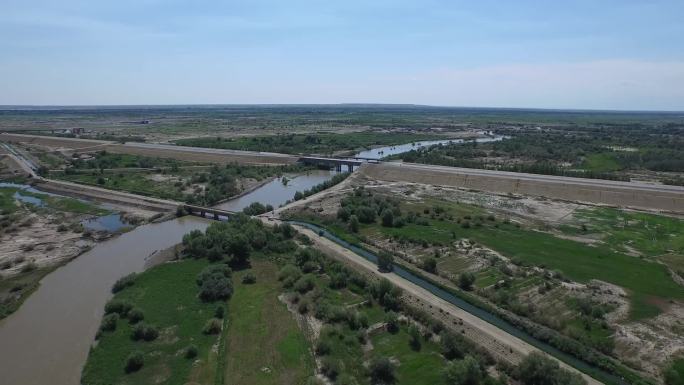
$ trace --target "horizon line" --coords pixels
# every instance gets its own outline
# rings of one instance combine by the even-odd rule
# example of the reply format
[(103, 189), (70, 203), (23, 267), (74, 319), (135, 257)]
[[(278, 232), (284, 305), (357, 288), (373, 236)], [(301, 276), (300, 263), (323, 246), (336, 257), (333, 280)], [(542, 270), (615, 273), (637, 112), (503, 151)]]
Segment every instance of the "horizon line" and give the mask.
[(684, 113), (684, 110), (662, 110), (654, 109), (650, 110), (628, 109), (604, 109), (582, 108), (555, 108), (533, 107), (503, 107), (481, 106), (459, 106), (404, 103), (192, 103), (190, 104), (20, 104), (14, 105), (10, 104), (4, 105), (0, 104), (0, 109), (4, 111), (26, 109), (67, 109), (90, 108), (100, 108), (123, 109), (130, 108), (187, 107), (332, 107), (336, 106), (347, 107), (408, 107), (421, 108), (454, 109), (497, 110), (520, 111), (561, 112), (617, 113), (656, 113), (673, 114)]

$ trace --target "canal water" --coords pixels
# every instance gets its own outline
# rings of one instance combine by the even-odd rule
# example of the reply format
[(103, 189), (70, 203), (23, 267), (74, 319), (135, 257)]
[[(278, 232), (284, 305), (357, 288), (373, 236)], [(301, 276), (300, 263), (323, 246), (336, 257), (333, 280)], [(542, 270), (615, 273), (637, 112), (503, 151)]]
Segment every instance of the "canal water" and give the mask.
[(422, 141), (393, 146), (380, 147), (363, 151), (356, 154), (354, 156), (359, 158), (376, 159), (380, 159), (387, 156), (399, 154), (420, 148), (443, 144), (460, 144), (474, 141), (478, 143), (483, 143), (499, 141), (506, 138), (502, 136), (495, 136), (493, 137), (477, 138), (473, 140), (455, 139), (449, 140), (442, 140)]
[(265, 205), (269, 204), (276, 208), (284, 204), (289, 200), (293, 199), (296, 192), (307, 190), (331, 178), (337, 172), (326, 170), (312, 170), (301, 174), (293, 175), (284, 175), (287, 179), (287, 183), (283, 183), (282, 179), (278, 178), (239, 198), (217, 205), (216, 208), (231, 211), (240, 211), (254, 202), (259, 202)]

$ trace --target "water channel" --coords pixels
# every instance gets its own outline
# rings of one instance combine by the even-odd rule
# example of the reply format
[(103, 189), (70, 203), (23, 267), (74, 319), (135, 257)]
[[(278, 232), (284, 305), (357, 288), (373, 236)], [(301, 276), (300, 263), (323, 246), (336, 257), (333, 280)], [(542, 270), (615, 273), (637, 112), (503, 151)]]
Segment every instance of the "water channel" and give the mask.
[(460, 144), (467, 142), (472, 142), (483, 143), (499, 141), (507, 138), (503, 136), (491, 136), (493, 137), (488, 137), (464, 140), (464, 139), (437, 140), (427, 141), (421, 141), (399, 145), (380, 147), (362, 151), (354, 155), (356, 157), (370, 159), (381, 159), (381, 158), (402, 153), (421, 148), (435, 145)]

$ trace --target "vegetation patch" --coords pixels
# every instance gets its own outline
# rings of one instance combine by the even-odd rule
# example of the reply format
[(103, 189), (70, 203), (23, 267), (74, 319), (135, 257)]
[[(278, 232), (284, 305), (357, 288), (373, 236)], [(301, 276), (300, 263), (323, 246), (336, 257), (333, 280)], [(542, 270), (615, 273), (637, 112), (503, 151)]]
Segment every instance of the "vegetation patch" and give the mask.
[(260, 258), (253, 258), (250, 270), (239, 271), (235, 273), (235, 282), (240, 282), (242, 278), (252, 273), (257, 281), (250, 284), (237, 284), (228, 308), (228, 328), (226, 334), (226, 347), (225, 384), (281, 384), (286, 385), (304, 383), (306, 379), (312, 375), (314, 366), (309, 343), (285, 305), (278, 300), (280, 286), (277, 277), (277, 268), (275, 264)]
[[(202, 332), (205, 323), (212, 318), (218, 304), (200, 301), (195, 277), (210, 264), (206, 259), (186, 259), (179, 262), (160, 265), (136, 276), (134, 284), (119, 290), (109, 304), (109, 314), (118, 314), (116, 325), (101, 330), (97, 343), (90, 353), (82, 375), (82, 384), (148, 384), (162, 382), (168, 384), (186, 384), (193, 372), (202, 372), (200, 383), (213, 384), (216, 368), (216, 353), (211, 349), (220, 337)], [(195, 352), (191, 360), (186, 357), (188, 347), (193, 347)], [(137, 312), (144, 314), (144, 323), (140, 322)]]
[(207, 137), (176, 140), (176, 144), (184, 146), (216, 148), (252, 151), (262, 151), (266, 149), (271, 152), (294, 154), (311, 154), (330, 155), (339, 151), (349, 151), (370, 148), (374, 146), (382, 146), (395, 145), (433, 139), (444, 139), (443, 136), (432, 134), (393, 133), (383, 133), (371, 131), (355, 132), (344, 134), (327, 133), (295, 134), (241, 137), (235, 138)]

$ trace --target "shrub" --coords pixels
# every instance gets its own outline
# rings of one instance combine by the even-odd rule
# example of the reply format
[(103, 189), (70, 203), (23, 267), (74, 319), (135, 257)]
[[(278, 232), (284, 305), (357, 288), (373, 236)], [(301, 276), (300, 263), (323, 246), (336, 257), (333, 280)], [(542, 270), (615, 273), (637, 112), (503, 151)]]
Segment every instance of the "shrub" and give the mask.
[(349, 231), (353, 232), (354, 233), (358, 233), (360, 224), (359, 225), (359, 220), (357, 216), (355, 215), (351, 215), (349, 219), (348, 227)]
[(100, 331), (106, 332), (107, 331), (112, 331), (116, 330), (117, 324), (118, 318), (119, 320), (119, 315), (115, 313), (111, 313), (113, 314), (108, 314), (103, 317), (102, 322), (100, 326)]
[(256, 277), (253, 273), (249, 272), (250, 273), (247, 273), (243, 276), (242, 281), (243, 284), (252, 284), (256, 283)]
[(396, 380), (394, 366), (388, 358), (383, 357), (381, 358), (376, 358), (371, 361), (370, 367), (370, 371), (371, 383), (376, 384), (394, 384)]
[(410, 325), (408, 329), (408, 333), (410, 337), (410, 339), (409, 343), (411, 348), (415, 351), (419, 351), (421, 348), (421, 337), (419, 329), (414, 325)]
[(458, 337), (452, 333), (448, 331), (443, 331), (440, 335), (440, 347), (442, 353), (446, 359), (451, 360), (458, 358), (462, 358), (464, 355), (462, 344), (463, 341), (459, 341)]
[(393, 270), (393, 263), (394, 259), (393, 255), (387, 252), (383, 251), (378, 255), (377, 260), (378, 267), (381, 272), (389, 272)]
[(191, 359), (195, 358), (198, 354), (198, 348), (194, 345), (190, 345), (185, 349), (184, 356), (187, 359)]
[(139, 308), (134, 308), (129, 311), (127, 315), (130, 324), (135, 324), (143, 320), (144, 320), (144, 315), (143, 311)]
[(340, 372), (340, 366), (338, 361), (330, 357), (324, 357), (321, 363), (321, 371), (325, 376), (334, 381)]
[(315, 287), (315, 282), (314, 277), (310, 274), (306, 274), (301, 277), (294, 283), (293, 288), (299, 293), (303, 294), (311, 290)]
[(110, 291), (114, 294), (124, 289), (133, 285), (137, 276), (136, 272), (125, 276), (117, 280)]
[(132, 305), (125, 301), (120, 300), (112, 299), (105, 305), (105, 314), (118, 313), (121, 318), (125, 318), (130, 310), (132, 309)]
[(282, 282), (284, 287), (288, 288), (293, 286), (296, 281), (301, 277), (302, 273), (298, 267), (291, 264), (287, 264), (279, 271), (278, 275), (278, 279)]
[(399, 325), (398, 318), (397, 314), (391, 311), (386, 313), (384, 320), (386, 324), (386, 327), (387, 331), (393, 334), (399, 331)]
[(215, 309), (214, 316), (215, 318), (219, 319), (223, 319), (225, 314), (225, 310), (224, 306), (219, 306)]
[(329, 354), (331, 351), (331, 346), (326, 340), (322, 339), (320, 339), (316, 344), (315, 349), (315, 353), (319, 356), (323, 356)]
[(426, 271), (431, 273), (435, 273), (436, 271), (437, 262), (435, 258), (429, 257), (423, 260), (422, 264), (422, 268)]
[(211, 335), (219, 334), (222, 328), (222, 324), (220, 320), (216, 318), (212, 318), (206, 323), (202, 331), (204, 334)]
[(475, 275), (471, 272), (464, 272), (459, 275), (458, 282), (459, 287), (466, 291), (472, 290), (472, 285), (474, 284), (475, 280)]
[(557, 362), (539, 353), (531, 353), (523, 359), (517, 368), (515, 373), (517, 378), (523, 383), (527, 385), (540, 385), (553, 384), (576, 385), (586, 384), (585, 380), (577, 374), (573, 373), (561, 368)]
[(154, 340), (158, 337), (159, 333), (156, 328), (152, 327), (153, 326), (148, 326), (143, 323), (139, 323), (134, 327), (132, 331), (131, 338), (136, 341), (144, 340), (149, 342)]
[(200, 287), (199, 297), (206, 302), (212, 302), (218, 300), (226, 300), (232, 295), (233, 291), (232, 281), (230, 279), (231, 272), (229, 266), (222, 264), (217, 265), (211, 265), (205, 268), (197, 277), (197, 283)]
[[(482, 372), (478, 363), (472, 356), (466, 356), (463, 360), (457, 361), (453, 361), (447, 364), (446, 368), (444, 370), (445, 377), (448, 384), (457, 385), (475, 385), (480, 384), (482, 377)], [(529, 383), (523, 382), (527, 385)]]
[(125, 372), (128, 373), (136, 372), (142, 368), (144, 364), (144, 360), (142, 352), (136, 351), (128, 356), (126, 361)]

